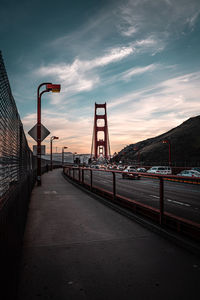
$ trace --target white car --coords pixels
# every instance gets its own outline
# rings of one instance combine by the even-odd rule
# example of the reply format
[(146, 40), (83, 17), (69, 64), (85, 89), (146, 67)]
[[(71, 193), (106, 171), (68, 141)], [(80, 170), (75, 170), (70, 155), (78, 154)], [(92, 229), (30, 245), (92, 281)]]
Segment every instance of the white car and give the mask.
[(171, 167), (163, 166), (153, 166), (155, 167), (151, 167), (147, 172), (147, 173), (158, 174), (166, 175), (170, 175), (172, 174), (172, 170)]
[(121, 171), (125, 169), (124, 168), (122, 165), (118, 165), (117, 168), (117, 170)]
[(142, 167), (138, 167), (140, 168), (137, 168), (137, 172), (146, 172), (147, 171), (146, 168)]
[(178, 175), (177, 173), (177, 176), (192, 177), (200, 177), (200, 172), (199, 172), (195, 170), (185, 170), (181, 171)]
[[(132, 179), (140, 179), (141, 176), (137, 173), (137, 171), (134, 166), (129, 166), (123, 171), (122, 176), (123, 179), (127, 178)], [(129, 173), (130, 171), (131, 173), (131, 174)]]

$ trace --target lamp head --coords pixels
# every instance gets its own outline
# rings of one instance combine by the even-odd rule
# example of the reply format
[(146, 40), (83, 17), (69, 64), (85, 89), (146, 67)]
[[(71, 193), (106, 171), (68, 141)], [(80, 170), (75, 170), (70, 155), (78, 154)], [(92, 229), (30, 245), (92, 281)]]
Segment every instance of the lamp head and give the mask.
[(59, 93), (61, 89), (61, 85), (59, 84), (55, 84), (49, 83), (51, 84), (47, 84), (46, 87), (46, 88), (48, 91), (52, 91), (54, 93)]
[(59, 139), (59, 137), (53, 136), (52, 135), (51, 140), (58, 139)]

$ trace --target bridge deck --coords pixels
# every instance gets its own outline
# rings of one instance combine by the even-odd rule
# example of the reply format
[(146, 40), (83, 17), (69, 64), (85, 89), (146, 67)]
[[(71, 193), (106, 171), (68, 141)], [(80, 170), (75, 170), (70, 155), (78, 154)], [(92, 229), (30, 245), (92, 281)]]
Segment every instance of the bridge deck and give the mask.
[(19, 284), (19, 300), (44, 299), (62, 300), (87, 299), (95, 300), (100, 299), (189, 299), (198, 299), (200, 294), (200, 259), (184, 250), (177, 247), (166, 240), (109, 208), (67, 182), (63, 177), (60, 169), (43, 175), (42, 187), (35, 187), (32, 194), (25, 236)]

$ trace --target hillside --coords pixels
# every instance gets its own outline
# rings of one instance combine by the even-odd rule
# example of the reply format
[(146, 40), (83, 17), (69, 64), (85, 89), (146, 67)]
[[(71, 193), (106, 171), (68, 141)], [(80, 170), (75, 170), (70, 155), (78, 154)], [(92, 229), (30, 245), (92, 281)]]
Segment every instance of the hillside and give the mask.
[[(115, 156), (114, 160), (128, 162), (132, 163), (137, 162), (138, 158), (138, 152), (139, 150), (139, 155), (141, 164), (146, 165), (167, 165), (169, 158), (169, 145), (162, 142), (164, 140), (170, 141), (171, 145), (171, 160), (173, 166), (200, 166), (200, 116), (196, 116), (189, 119), (184, 122), (180, 125), (172, 129), (171, 130), (156, 137), (148, 139), (129, 145), (123, 149)], [(138, 150), (134, 150), (136, 147)]]

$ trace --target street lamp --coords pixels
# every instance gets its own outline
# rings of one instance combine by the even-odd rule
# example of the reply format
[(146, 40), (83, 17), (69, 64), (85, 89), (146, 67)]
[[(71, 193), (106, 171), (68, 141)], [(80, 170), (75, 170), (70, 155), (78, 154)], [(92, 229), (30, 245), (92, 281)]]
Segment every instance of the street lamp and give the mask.
[(64, 149), (67, 149), (69, 147), (63, 147), (62, 150), (62, 167), (64, 164)]
[(74, 152), (73, 155), (73, 163), (74, 165), (74, 160), (75, 156), (77, 153), (78, 152)]
[[(49, 91), (56, 92), (60, 92), (61, 86), (58, 84), (47, 83), (43, 83), (39, 85), (37, 91), (37, 183), (39, 187), (41, 184), (41, 96), (46, 92), (51, 92)], [(46, 86), (46, 89), (41, 92), (40, 93), (40, 89), (42, 86)]]
[(171, 145), (170, 141), (166, 139), (167, 140), (163, 140), (162, 143), (167, 144), (168, 142), (169, 148), (169, 166), (171, 166)]
[(52, 136), (50, 140), (50, 147), (51, 161), (51, 172), (53, 170), (53, 166), (52, 157), (52, 141), (55, 139), (59, 139), (59, 137), (53, 136)]

